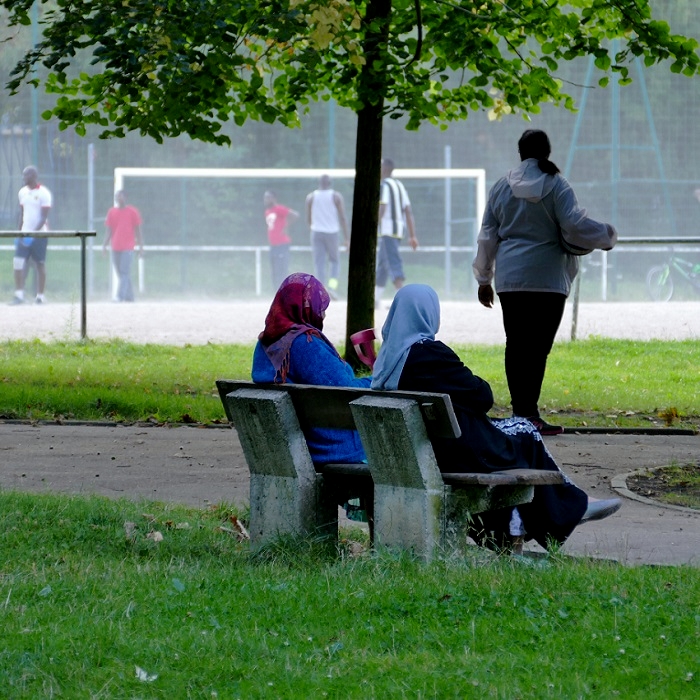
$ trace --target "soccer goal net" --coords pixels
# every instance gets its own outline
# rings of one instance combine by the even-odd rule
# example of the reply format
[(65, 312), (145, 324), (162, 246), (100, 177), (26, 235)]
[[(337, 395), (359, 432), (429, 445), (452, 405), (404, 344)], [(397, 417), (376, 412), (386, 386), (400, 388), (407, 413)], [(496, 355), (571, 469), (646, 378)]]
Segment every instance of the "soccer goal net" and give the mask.
[[(129, 202), (141, 211), (147, 255), (139, 283), (150, 295), (165, 296), (179, 295), (243, 297), (270, 291), (263, 198), (265, 192), (272, 190), (280, 203), (297, 212), (300, 216), (289, 228), (292, 244), (292, 270), (313, 271), (305, 206), (306, 195), (316, 188), (321, 175), (329, 175), (333, 188), (343, 196), (349, 224), (352, 213), (352, 198), (355, 174), (353, 169), (248, 169), (119, 167), (114, 169), (114, 190), (126, 190)], [(446, 168), (442, 169), (396, 169), (393, 175), (403, 181), (408, 191), (417, 226), (420, 248), (405, 264), (422, 269), (409, 273), (411, 280), (430, 283), (444, 293), (457, 284), (464, 290), (461, 277), (470, 278), (470, 263), (486, 199), (485, 170)], [(347, 256), (344, 256), (342, 274), (347, 276)]]

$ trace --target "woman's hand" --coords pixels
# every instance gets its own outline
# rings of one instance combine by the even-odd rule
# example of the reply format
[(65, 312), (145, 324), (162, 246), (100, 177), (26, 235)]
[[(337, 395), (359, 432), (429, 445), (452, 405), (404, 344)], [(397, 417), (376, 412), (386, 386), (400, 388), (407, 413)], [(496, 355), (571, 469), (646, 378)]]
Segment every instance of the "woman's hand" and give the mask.
[(489, 283), (488, 285), (480, 285), (478, 288), (478, 299), (481, 304), (490, 309), (493, 305), (494, 299), (494, 292), (492, 287)]

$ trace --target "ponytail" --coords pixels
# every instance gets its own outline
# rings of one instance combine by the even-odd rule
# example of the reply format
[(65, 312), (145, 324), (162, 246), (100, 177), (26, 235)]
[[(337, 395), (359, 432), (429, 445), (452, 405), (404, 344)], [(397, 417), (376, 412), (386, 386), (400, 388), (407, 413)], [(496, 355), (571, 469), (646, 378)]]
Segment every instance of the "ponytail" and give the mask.
[(544, 158), (538, 160), (538, 166), (541, 171), (546, 174), (553, 175), (561, 172), (557, 165), (548, 159)]
[(531, 129), (524, 132), (518, 142), (518, 149), (520, 154), (521, 160), (532, 158), (537, 159), (540, 170), (545, 174), (554, 175), (560, 172), (558, 166), (549, 160), (551, 150), (551, 146), (548, 136), (544, 131), (536, 129)]

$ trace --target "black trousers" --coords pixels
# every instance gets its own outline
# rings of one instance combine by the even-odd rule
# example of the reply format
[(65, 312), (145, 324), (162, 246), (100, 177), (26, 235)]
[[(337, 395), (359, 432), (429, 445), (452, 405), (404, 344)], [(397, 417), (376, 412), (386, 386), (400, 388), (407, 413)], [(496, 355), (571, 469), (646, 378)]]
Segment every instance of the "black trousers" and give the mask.
[(505, 359), (505, 370), (514, 416), (535, 417), (539, 416), (538, 404), (545, 372), (547, 359), (550, 352), (564, 312), (566, 298), (565, 294), (545, 292), (505, 292), (499, 294), (506, 336)]

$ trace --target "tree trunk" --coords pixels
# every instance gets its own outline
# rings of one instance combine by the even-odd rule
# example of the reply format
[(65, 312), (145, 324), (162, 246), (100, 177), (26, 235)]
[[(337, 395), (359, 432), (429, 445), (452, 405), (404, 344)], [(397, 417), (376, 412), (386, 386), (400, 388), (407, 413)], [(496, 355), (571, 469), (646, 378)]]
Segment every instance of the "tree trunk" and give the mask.
[[(368, 27), (363, 46), (366, 62), (359, 77), (358, 96), (364, 106), (358, 110), (355, 165), (355, 179), (353, 199), (346, 328), (345, 359), (355, 368), (362, 366), (349, 337), (354, 333), (374, 326), (374, 302), (375, 270), (382, 149), (382, 121), (387, 78), (386, 48), (388, 41), (391, 0), (369, 0), (364, 21)], [(383, 67), (379, 70), (375, 69), (375, 65)]]
[(381, 171), (382, 127), (381, 105), (370, 105), (358, 112), (355, 167), (356, 171), (353, 200), (347, 307), (345, 358), (355, 368), (362, 366), (349, 339), (354, 332), (374, 327), (374, 292), (380, 180)]

